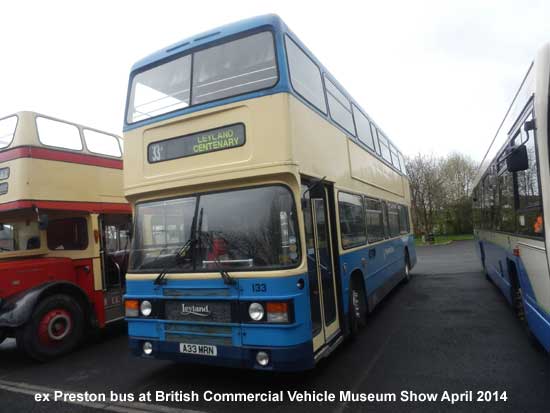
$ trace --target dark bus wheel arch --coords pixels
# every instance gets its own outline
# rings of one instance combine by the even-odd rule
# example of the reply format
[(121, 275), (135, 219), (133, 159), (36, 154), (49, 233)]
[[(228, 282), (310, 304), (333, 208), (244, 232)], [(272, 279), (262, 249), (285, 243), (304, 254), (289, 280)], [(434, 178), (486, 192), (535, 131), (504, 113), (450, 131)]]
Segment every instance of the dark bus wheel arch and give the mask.
[(18, 348), (32, 358), (39, 361), (46, 361), (61, 356), (75, 349), (81, 342), (84, 332), (84, 313), (79, 303), (73, 297), (63, 294), (55, 294), (44, 298), (36, 306), (29, 321), (16, 330), (16, 339)]

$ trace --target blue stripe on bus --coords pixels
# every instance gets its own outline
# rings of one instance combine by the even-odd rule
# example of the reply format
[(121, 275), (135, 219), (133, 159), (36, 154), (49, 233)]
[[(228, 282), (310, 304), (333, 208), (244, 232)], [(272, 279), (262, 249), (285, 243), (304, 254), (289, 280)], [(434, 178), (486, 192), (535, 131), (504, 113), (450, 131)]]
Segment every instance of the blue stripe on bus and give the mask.
[[(167, 333), (166, 328), (167, 324), (178, 325), (178, 331), (171, 330), (168, 334), (204, 337), (205, 341), (222, 337), (231, 338), (231, 347), (256, 347), (285, 348), (291, 346), (310, 346), (312, 325), (310, 316), (309, 285), (308, 275), (307, 273), (289, 277), (238, 279), (239, 291), (224, 284), (222, 279), (188, 280), (166, 280), (167, 284), (160, 286), (154, 285), (151, 280), (127, 280), (127, 292), (124, 299), (191, 300), (228, 300), (232, 301), (277, 300), (293, 299), (294, 305), (294, 320), (293, 324), (205, 323), (185, 321), (148, 319), (144, 318), (127, 318), (129, 334), (132, 342), (143, 340), (159, 341), (157, 351), (163, 351)], [(347, 322), (349, 286), (349, 279), (354, 270), (360, 270), (366, 283), (367, 295), (372, 296), (397, 273), (402, 272), (404, 248), (408, 248), (412, 265), (416, 262), (413, 235), (406, 235), (402, 237), (390, 240), (342, 255), (340, 259), (342, 278), (342, 295), (340, 299), (346, 320), (342, 320), (342, 326)], [(230, 334), (209, 333), (199, 331), (201, 326), (222, 326), (230, 329)], [(253, 285), (266, 284), (265, 292), (254, 292)], [(304, 288), (300, 289), (296, 286), (299, 280), (304, 280)], [(370, 250), (376, 250), (376, 256), (368, 258)], [(367, 259), (366, 269), (362, 265), (361, 258)], [(347, 270), (343, 271), (344, 262)], [(194, 327), (186, 330), (186, 326)], [(179, 354), (176, 358), (183, 359)], [(220, 362), (220, 356), (215, 359)]]
[[(230, 326), (233, 333), (233, 345), (262, 345), (281, 346), (296, 345), (311, 340), (311, 326), (309, 296), (309, 288), (307, 274), (288, 277), (268, 278), (238, 279), (239, 293), (235, 289), (224, 296), (206, 295), (166, 296), (164, 290), (179, 290), (183, 295), (187, 292), (191, 293), (195, 290), (229, 290), (221, 279), (193, 280), (173, 280), (167, 279), (167, 284), (162, 286), (155, 286), (151, 280), (127, 280), (127, 292), (124, 298), (129, 299), (189, 300), (207, 300), (252, 301), (256, 300), (269, 301), (280, 301), (292, 299), (294, 306), (294, 322), (290, 324), (247, 324), (227, 323), (222, 325)], [(148, 320), (128, 318), (129, 336), (165, 338), (165, 324), (181, 324), (213, 326), (221, 323), (197, 323), (168, 320)], [(253, 291), (253, 284), (265, 284), (266, 293)], [(298, 289), (297, 283), (301, 278), (304, 282), (304, 289)], [(156, 324), (155, 332), (150, 324)], [(205, 338), (212, 335), (204, 333)]]
[[(349, 281), (351, 274), (357, 271), (362, 274), (368, 298), (372, 298), (383, 287), (398, 273), (403, 272), (404, 266), (404, 252), (406, 247), (408, 249), (411, 266), (416, 265), (416, 253), (414, 245), (414, 236), (407, 234), (399, 238), (389, 240), (372, 245), (368, 245), (361, 249), (351, 252), (343, 254), (340, 258), (340, 262), (343, 287), (343, 294), (342, 301), (344, 310), (347, 315), (348, 306), (349, 288)], [(365, 259), (365, 266), (363, 266), (363, 259)]]
[(480, 259), (484, 257), (487, 274), (493, 282), (500, 290), (510, 304), (513, 304), (513, 294), (510, 275), (508, 269), (507, 260), (515, 264), (519, 283), (522, 290), (524, 307), (526, 319), (530, 329), (546, 350), (550, 352), (550, 314), (547, 313), (537, 304), (534, 291), (521, 258), (514, 255), (512, 251), (497, 244), (482, 240), (476, 241), (476, 250)]

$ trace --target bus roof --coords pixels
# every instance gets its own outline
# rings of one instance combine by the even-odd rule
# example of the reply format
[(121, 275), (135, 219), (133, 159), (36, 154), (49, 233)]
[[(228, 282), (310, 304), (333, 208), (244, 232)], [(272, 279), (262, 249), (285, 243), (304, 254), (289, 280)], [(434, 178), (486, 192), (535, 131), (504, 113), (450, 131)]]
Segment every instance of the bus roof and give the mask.
[(179, 55), (188, 50), (196, 48), (206, 44), (211, 44), (219, 40), (250, 30), (265, 26), (271, 26), (275, 29), (282, 30), (287, 30), (286, 26), (280, 17), (274, 14), (268, 14), (266, 15), (258, 16), (221, 26), (216, 28), (182, 40), (167, 47), (159, 50), (136, 62), (132, 67), (132, 71), (139, 69), (175, 55)]
[[(11, 132), (1, 138), (0, 161), (0, 211), (10, 211), (35, 206), (45, 209), (73, 210), (94, 212), (111, 211), (115, 212), (129, 211), (123, 192), (121, 156), (113, 156), (96, 152), (97, 145), (108, 143), (112, 147), (117, 145), (120, 152), (119, 138), (115, 135), (29, 111), (21, 111), (9, 116), (1, 118), (0, 122), (9, 123)], [(80, 146), (64, 147), (55, 143), (69, 142)], [(60, 139), (64, 134), (72, 139)], [(92, 145), (92, 139), (97, 139)]]

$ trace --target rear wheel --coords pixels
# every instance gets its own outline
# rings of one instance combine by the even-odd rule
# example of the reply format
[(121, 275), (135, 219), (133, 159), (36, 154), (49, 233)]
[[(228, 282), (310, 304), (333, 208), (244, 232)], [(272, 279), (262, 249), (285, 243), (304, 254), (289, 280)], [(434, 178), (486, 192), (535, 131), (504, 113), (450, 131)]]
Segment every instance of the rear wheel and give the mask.
[(350, 337), (355, 337), (361, 327), (363, 327), (366, 323), (366, 303), (364, 289), (362, 284), (359, 279), (356, 277), (352, 279), (350, 287), (350, 293), (348, 313), (350, 328)]
[(514, 310), (523, 328), (530, 339), (536, 341), (534, 336), (529, 326), (527, 321), (523, 298), (523, 292), (521, 287), (517, 286), (513, 291), (513, 302)]
[[(522, 326), (526, 334), (531, 342), (536, 348), (541, 349), (542, 347), (531, 330), (527, 321), (525, 308), (524, 303), (524, 294), (518, 280), (514, 275), (513, 282), (512, 297), (513, 301), (513, 305), (514, 311)], [(515, 275), (515, 269), (514, 272)]]
[(409, 255), (407, 251), (405, 254), (405, 265), (404, 269), (405, 275), (405, 279), (404, 277), (405, 282), (409, 282), (411, 280), (411, 276), (410, 271), (411, 271)]
[(29, 356), (40, 361), (44, 361), (58, 357), (72, 351), (80, 342), (83, 336), (84, 328), (84, 317), (82, 309), (76, 300), (69, 296), (60, 294), (47, 297), (37, 305), (29, 321), (16, 332), (16, 338), (18, 347)]

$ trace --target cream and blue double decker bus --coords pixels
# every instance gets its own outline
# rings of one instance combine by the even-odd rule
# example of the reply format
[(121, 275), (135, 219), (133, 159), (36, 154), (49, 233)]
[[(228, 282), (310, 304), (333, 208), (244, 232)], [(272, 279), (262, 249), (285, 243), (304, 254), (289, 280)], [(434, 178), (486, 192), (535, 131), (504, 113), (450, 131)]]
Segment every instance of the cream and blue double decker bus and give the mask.
[(125, 123), (125, 195), (134, 208), (134, 227), (125, 301), (131, 349), (137, 356), (265, 370), (308, 370), (366, 323), (366, 316), (395, 285), (408, 278), (416, 259), (409, 217), (409, 186), (402, 154), (375, 123), (277, 16), (269, 15), (238, 22), (193, 37), (156, 52), (135, 64), (130, 76)]

